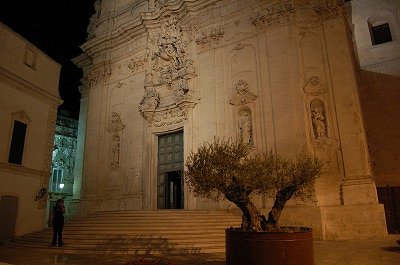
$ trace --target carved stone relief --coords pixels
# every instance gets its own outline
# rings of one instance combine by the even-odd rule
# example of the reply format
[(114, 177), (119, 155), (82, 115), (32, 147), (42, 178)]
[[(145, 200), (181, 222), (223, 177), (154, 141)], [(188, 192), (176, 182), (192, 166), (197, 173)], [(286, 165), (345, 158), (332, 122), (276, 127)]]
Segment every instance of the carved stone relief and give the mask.
[(310, 5), (298, 5), (296, 6), (291, 3), (284, 3), (274, 4), (254, 14), (249, 18), (252, 25), (260, 29), (280, 26), (294, 22), (299, 26), (306, 27), (311, 26), (315, 26), (321, 21), (338, 18), (343, 12), (343, 0), (329, 0), (325, 1), (319, 1)]
[(196, 37), (195, 35), (195, 40), (196, 44), (202, 48), (203, 48), (208, 45), (209, 46), (213, 47), (219, 45), (220, 40), (222, 39), (225, 33), (224, 29), (221, 27), (217, 27), (219, 28), (213, 28), (202, 31), (197, 33)]
[(318, 2), (313, 5), (313, 7), (314, 11), (320, 16), (322, 20), (327, 20), (334, 19), (339, 17), (343, 14), (344, 10), (344, 1), (340, 0), (327, 0), (325, 1)]
[(114, 112), (112, 112), (111, 122), (107, 128), (107, 130), (111, 135), (110, 159), (110, 167), (111, 169), (115, 169), (119, 168), (120, 162), (121, 140), (121, 135), (120, 137), (121, 132), (125, 127), (118, 113)]
[(194, 62), (189, 57), (189, 53), (188, 44), (190, 40), (189, 35), (181, 26), (176, 14), (167, 14), (161, 21), (161, 32), (150, 34), (148, 43), (150, 63), (149, 68), (146, 72), (144, 82), (145, 93), (138, 107), (141, 114), (144, 118), (148, 120), (150, 126), (161, 126), (179, 123), (186, 119), (188, 110), (196, 105), (194, 98), (191, 79), (196, 76)]
[(150, 87), (146, 87), (145, 90), (145, 94), (141, 101), (139, 105), (139, 110), (143, 112), (144, 111), (146, 111), (155, 110), (158, 106), (160, 102), (160, 98), (159, 94), (154, 88)]
[(250, 109), (248, 108), (242, 108), (239, 112), (239, 116), (238, 123), (240, 139), (242, 143), (248, 145), (252, 145), (253, 143), (253, 137), (252, 118), (252, 114)]
[(238, 106), (248, 104), (254, 101), (257, 97), (256, 95), (251, 92), (249, 86), (246, 81), (242, 80), (240, 80), (236, 83), (233, 95), (230, 100), (230, 104)]
[(258, 28), (271, 27), (280, 26), (289, 23), (292, 19), (294, 12), (294, 7), (290, 2), (285, 4), (275, 4), (266, 8), (266, 9), (253, 14), (250, 19), (252, 25)]
[(133, 73), (143, 69), (145, 65), (148, 61), (148, 54), (145, 54), (136, 58), (130, 59), (130, 61), (127, 66), (132, 72)]

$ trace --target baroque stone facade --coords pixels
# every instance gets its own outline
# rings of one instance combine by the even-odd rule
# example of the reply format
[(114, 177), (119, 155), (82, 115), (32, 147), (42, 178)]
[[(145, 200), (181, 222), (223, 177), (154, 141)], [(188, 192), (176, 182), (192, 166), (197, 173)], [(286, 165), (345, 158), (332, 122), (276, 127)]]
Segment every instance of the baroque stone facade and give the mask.
[[(81, 116), (86, 120), (81, 195), (81, 215), (98, 210), (155, 209), (172, 205), (177, 196), (184, 209), (224, 209), (231, 206), (228, 202), (215, 203), (194, 197), (184, 184), (181, 190), (175, 183), (183, 169), (180, 165), (187, 155), (204, 141), (211, 141), (215, 136), (239, 139), (256, 150), (273, 151), (288, 156), (305, 148), (317, 155), (325, 162), (324, 174), (316, 186), (316, 203), (305, 205), (292, 201), (282, 215), (284, 224), (312, 226), (316, 238), (329, 239), (364, 238), (386, 234), (383, 206), (378, 204), (375, 184), (372, 175), (359, 101), (354, 57), (343, 2), (334, 0), (287, 0), (283, 1), (237, 0), (179, 0), (169, 1), (121, 0), (113, 4), (108, 0), (99, 1), (89, 31), (87, 42), (82, 45), (84, 53), (74, 60), (84, 71)], [(258, 203), (264, 208), (271, 203), (269, 198), (259, 197)], [(169, 202), (160, 206), (164, 199)]]

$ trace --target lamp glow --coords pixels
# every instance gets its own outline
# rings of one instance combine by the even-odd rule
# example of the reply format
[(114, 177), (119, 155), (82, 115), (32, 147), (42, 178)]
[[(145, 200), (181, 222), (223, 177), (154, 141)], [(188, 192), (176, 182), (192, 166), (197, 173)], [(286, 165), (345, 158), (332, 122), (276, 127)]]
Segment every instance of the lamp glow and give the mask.
[(60, 183), (59, 186), (60, 189), (63, 189), (64, 188), (64, 184), (62, 183)]

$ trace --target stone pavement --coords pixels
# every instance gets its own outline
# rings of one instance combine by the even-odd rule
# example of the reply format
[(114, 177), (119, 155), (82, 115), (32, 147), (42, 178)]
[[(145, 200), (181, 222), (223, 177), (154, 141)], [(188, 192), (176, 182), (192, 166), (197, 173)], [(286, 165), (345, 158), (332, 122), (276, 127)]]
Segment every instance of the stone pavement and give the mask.
[[(395, 241), (400, 239), (400, 235), (391, 235), (382, 239), (370, 240), (346, 241), (314, 241), (315, 265), (400, 265), (400, 247)], [(122, 265), (135, 258), (144, 257), (137, 255), (124, 256), (108, 254), (99, 256), (71, 254), (63, 253), (61, 249), (56, 248), (47, 250), (41, 250), (16, 247), (0, 246), (0, 265), (10, 264), (15, 265), (46, 265), (50, 264), (55, 265)], [(225, 265), (225, 260), (224, 253), (216, 254), (191, 254), (169, 255), (147, 255), (146, 257), (172, 261), (177, 265)]]

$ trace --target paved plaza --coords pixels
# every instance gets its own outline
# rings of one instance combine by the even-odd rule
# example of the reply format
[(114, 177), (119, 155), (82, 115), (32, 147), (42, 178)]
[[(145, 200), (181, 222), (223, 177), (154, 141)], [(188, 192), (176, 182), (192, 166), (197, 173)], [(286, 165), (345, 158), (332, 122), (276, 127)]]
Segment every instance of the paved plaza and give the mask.
[[(131, 256), (113, 255), (108, 254), (99, 256), (71, 254), (65, 253), (59, 248), (54, 248), (47, 250), (42, 250), (14, 247), (0, 246), (0, 265), (46, 265), (50, 264), (55, 265), (123, 265), (131, 260), (143, 257), (172, 261), (177, 265), (225, 265), (225, 260), (224, 253), (210, 254), (195, 254), (163, 255)], [(400, 265), (400, 247), (396, 241), (400, 239), (400, 235), (391, 235), (385, 238), (373, 240), (349, 241), (314, 241), (315, 259), (315, 265)]]

